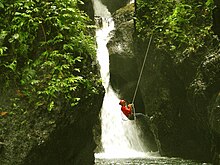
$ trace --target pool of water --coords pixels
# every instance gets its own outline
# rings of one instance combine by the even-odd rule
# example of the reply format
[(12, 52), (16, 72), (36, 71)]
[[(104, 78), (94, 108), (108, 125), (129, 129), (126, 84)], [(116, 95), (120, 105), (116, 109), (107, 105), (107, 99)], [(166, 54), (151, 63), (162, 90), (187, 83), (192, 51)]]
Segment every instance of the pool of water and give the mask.
[(175, 158), (165, 158), (162, 157), (158, 158), (143, 158), (121, 159), (112, 159), (96, 158), (95, 163), (95, 165), (212, 165), (209, 163), (202, 163), (190, 160), (186, 160)]

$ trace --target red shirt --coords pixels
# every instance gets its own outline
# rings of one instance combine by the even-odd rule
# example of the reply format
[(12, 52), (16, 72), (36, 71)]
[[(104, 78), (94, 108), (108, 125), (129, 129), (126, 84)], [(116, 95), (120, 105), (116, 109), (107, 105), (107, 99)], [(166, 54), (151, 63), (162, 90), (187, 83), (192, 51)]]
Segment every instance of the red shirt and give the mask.
[(124, 115), (128, 117), (130, 114), (131, 116), (131, 111), (132, 113), (131, 108), (124, 106), (123, 107), (122, 105), (121, 110), (124, 114)]

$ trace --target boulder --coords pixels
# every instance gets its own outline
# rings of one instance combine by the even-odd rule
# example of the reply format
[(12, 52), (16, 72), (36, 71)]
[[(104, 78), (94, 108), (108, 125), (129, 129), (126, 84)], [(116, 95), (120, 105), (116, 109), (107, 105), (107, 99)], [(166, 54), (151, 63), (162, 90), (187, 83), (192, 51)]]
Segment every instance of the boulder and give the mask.
[[(157, 147), (161, 154), (167, 156), (176, 156), (191, 159), (195, 159), (210, 162), (213, 156), (212, 149), (214, 144), (216, 149), (215, 155), (219, 156), (219, 133), (214, 129), (218, 129), (217, 122), (219, 119), (216, 108), (209, 110), (211, 100), (219, 91), (219, 53), (201, 51), (196, 54), (185, 59), (184, 61), (177, 63), (170, 57), (174, 56), (158, 49), (154, 44), (154, 40), (158, 36), (153, 36), (153, 38), (142, 75), (136, 99), (135, 100), (135, 106), (138, 111), (148, 115), (151, 120), (149, 124), (155, 139)], [(110, 67), (111, 83), (115, 91), (117, 91), (122, 98), (131, 101), (133, 97), (133, 92), (136, 87), (137, 81), (146, 52), (148, 45), (149, 39), (144, 42), (135, 38), (135, 32), (132, 15), (134, 10), (129, 10), (129, 4), (113, 14), (116, 28), (114, 32), (114, 36), (108, 45), (110, 56)], [(210, 120), (209, 111), (214, 114)], [(213, 128), (210, 128), (210, 121), (212, 121)], [(214, 135), (214, 141), (211, 139)], [(144, 135), (146, 139), (148, 137)]]
[[(118, 10), (113, 14), (113, 18), (115, 23), (115, 29), (113, 32), (113, 36), (107, 45), (109, 50), (110, 60), (110, 81), (112, 86), (115, 91), (119, 91), (120, 90), (119, 94), (129, 102), (131, 102), (134, 95), (135, 90), (138, 79), (137, 63), (135, 54), (134, 53), (134, 42), (133, 38), (134, 30), (134, 22), (133, 18), (134, 12), (134, 4), (130, 4)], [(142, 101), (139, 90), (138, 90), (135, 102), (140, 103), (137, 106), (137, 112), (144, 112)]]
[(82, 164), (87, 165), (91, 165), (94, 161), (94, 152), (96, 145), (93, 138), (93, 128), (98, 120), (104, 94), (104, 89), (100, 86), (98, 95), (94, 95), (88, 99), (86, 104), (80, 104), (73, 108), (64, 105), (60, 105), (60, 108), (50, 112), (45, 109), (32, 110), (30, 105), (25, 100), (18, 99), (17, 97), (13, 97), (13, 92), (9, 95), (1, 95), (0, 100), (1, 104), (0, 111), (7, 111), (9, 114), (0, 116), (1, 123), (0, 124), (1, 129), (0, 140), (0, 156), (1, 154), (0, 164), (5, 165), (10, 165), (14, 164), (19, 165), (46, 165), (50, 164), (57, 165), (73, 165), (71, 164), (80, 165)]
[(112, 13), (116, 11), (118, 9), (119, 9), (124, 6), (130, 1), (128, 0), (101, 0), (103, 4), (107, 6), (108, 10)]
[(158, 151), (158, 145), (156, 141), (157, 137), (157, 136), (154, 131), (156, 131), (155, 130), (149, 117), (148, 116), (141, 113), (137, 113), (136, 116), (136, 124), (138, 127), (140, 131), (139, 133), (139, 137), (141, 138), (143, 143), (146, 148), (147, 152), (154, 152)]

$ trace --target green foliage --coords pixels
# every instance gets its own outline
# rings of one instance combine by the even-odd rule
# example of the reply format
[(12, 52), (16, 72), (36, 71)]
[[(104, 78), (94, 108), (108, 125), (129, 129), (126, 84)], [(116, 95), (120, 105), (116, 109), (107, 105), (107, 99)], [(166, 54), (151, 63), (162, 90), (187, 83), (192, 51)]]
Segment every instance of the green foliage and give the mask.
[(95, 50), (94, 39), (89, 35), (90, 21), (87, 15), (78, 9), (78, 3), (82, 4), (82, 2), (77, 0), (64, 0), (42, 1), (36, 0), (22, 1), (18, 0), (12, 1), (5, 0), (0, 3), (0, 8), (1, 12), (0, 17), (0, 78), (1, 84), (16, 84), (21, 85), (23, 95), (37, 108), (41, 107), (46, 108), (50, 111), (58, 106), (58, 104), (62, 104), (74, 106), (78, 104), (81, 98), (80, 96), (84, 90), (88, 98), (92, 94), (97, 93), (97, 89), (93, 89), (100, 86), (99, 79), (89, 72), (93, 71), (96, 72), (96, 67), (91, 64), (95, 56)]
[(182, 61), (189, 56), (196, 53), (201, 49), (212, 43), (213, 36), (212, 38), (213, 33), (211, 29), (212, 25), (212, 11), (214, 7), (214, 3), (213, 0), (207, 0), (206, 2), (202, 2), (194, 0), (186, 1), (182, 0), (178, 2), (174, 0), (151, 1), (137, 0), (136, 25), (138, 36), (144, 40), (148, 37), (153, 33), (154, 35), (154, 41), (156, 45), (160, 48), (173, 54), (173, 58), (177, 63)]

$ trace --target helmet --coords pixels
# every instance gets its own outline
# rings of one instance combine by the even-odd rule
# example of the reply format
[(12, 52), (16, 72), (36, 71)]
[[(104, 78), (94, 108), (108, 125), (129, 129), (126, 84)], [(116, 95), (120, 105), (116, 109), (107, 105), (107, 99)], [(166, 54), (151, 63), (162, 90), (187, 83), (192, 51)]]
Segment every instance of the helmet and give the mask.
[(120, 100), (119, 105), (122, 105), (126, 103), (125, 100)]

